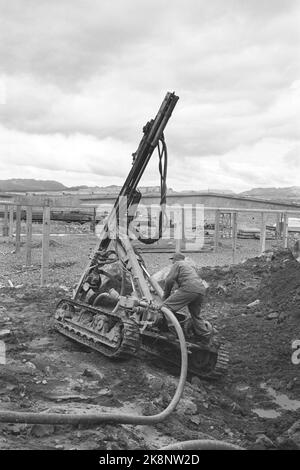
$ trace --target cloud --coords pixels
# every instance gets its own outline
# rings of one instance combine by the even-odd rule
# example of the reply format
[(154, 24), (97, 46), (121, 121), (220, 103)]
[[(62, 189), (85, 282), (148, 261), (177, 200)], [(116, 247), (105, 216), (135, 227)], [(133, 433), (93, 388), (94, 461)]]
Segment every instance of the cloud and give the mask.
[[(126, 54), (126, 48), (132, 44), (143, 42), (143, 38), (149, 34), (154, 35), (162, 20), (155, 10), (155, 6), (136, 1), (117, 1), (103, 0), (99, 3), (92, 0), (54, 0), (50, 2), (43, 0), (37, 2), (33, 0), (27, 0), (26, 5), (20, 0), (13, 0), (1, 7), (2, 13), (1, 29), (6, 38), (5, 44), (1, 45), (0, 53), (5, 67), (8, 72), (29, 73), (42, 77), (46, 80), (55, 82), (67, 88), (72, 84), (96, 73), (102, 72), (110, 62), (116, 60), (117, 55)], [(156, 21), (145, 21), (148, 15)]]
[[(264, 53), (264, 48), (270, 46), (276, 47), (290, 43), (294, 44), (298, 34), (298, 22), (297, 1), (266, 1), (214, 0), (208, 4), (206, 0), (189, 0), (189, 9), (179, 0), (173, 0), (171, 9), (166, 1), (141, 2), (137, 0), (102, 0), (98, 2), (91, 0), (53, 0), (49, 2), (45, 0), (33, 1), (12, 0), (1, 5), (1, 30), (5, 40), (0, 42), (0, 53), (4, 70), (9, 74), (22, 73), (35, 75), (46, 81), (59, 84), (67, 90), (93, 76), (106, 74), (108, 70), (119, 67), (121, 79), (123, 65), (134, 66), (131, 73), (140, 82), (136, 69), (138, 58), (141, 69), (149, 60), (154, 66), (159, 63), (165, 68), (171, 67), (171, 74), (174, 69), (194, 74), (197, 68), (201, 69), (203, 79), (210, 83), (219, 77), (210, 75), (211, 66), (216, 71), (223, 71), (236, 65), (250, 70), (253, 64), (263, 64), (268, 55)], [(163, 69), (152, 69), (152, 76), (159, 76)], [(227, 60), (219, 62), (219, 55)]]
[(294, 147), (285, 154), (283, 158), (284, 162), (287, 166), (289, 168), (290, 168), (292, 172), (295, 168), (296, 169), (300, 168), (300, 145), (295, 145)]
[[(131, 154), (137, 147), (144, 124), (154, 116), (167, 90), (176, 91), (180, 98), (165, 132), (170, 153), (170, 175), (172, 186), (183, 188), (192, 184), (210, 186), (225, 184), (229, 190), (234, 186), (247, 189), (249, 185), (274, 185), (271, 181), (295, 181), (285, 157), (299, 142), (300, 101), (299, 96), (299, 28), (300, 10), (298, 1), (236, 0), (189, 0), (188, 7), (178, 0), (171, 3), (161, 0), (142, 2), (135, 0), (96, 1), (90, 0), (12, 1), (1, 3), (0, 27), (3, 38), (0, 42), (1, 74), (6, 84), (6, 104), (0, 106), (1, 139), (0, 143), (2, 170), (12, 177), (18, 164), (25, 172), (44, 172), (73, 182), (79, 178), (96, 182), (100, 179), (119, 181), (126, 176)], [(272, 155), (277, 148), (280, 175), (268, 170), (273, 164)], [(148, 181), (156, 181), (157, 164), (152, 162), (147, 173)], [(253, 170), (253, 160), (260, 170)], [(195, 178), (195, 171), (199, 171), (199, 178)], [(261, 166), (260, 158), (267, 163)]]
[[(1, 160), (2, 164), (18, 166), (22, 172), (26, 171), (27, 167), (33, 167), (41, 170), (46, 169), (52, 172), (61, 171), (84, 174), (93, 174), (95, 179), (98, 175), (109, 176), (123, 176), (127, 169), (131, 158), (130, 149), (125, 143), (110, 138), (99, 140), (94, 137), (80, 134), (74, 134), (67, 136), (59, 134), (43, 135), (38, 135), (19, 132), (0, 127), (0, 153), (7, 158)], [(127, 154), (128, 158), (123, 158)]]

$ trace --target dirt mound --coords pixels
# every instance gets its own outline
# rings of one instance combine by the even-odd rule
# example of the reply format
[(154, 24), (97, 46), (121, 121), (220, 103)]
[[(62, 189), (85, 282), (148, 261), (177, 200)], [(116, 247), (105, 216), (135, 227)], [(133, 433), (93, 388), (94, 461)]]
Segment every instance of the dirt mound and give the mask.
[(268, 275), (261, 287), (258, 294), (270, 310), (274, 310), (281, 314), (290, 315), (290, 314), (300, 318), (300, 264), (295, 260), (290, 252), (282, 252), (273, 255), (271, 265), (268, 271)]
[(199, 275), (205, 279), (211, 285), (208, 294), (208, 300), (213, 300), (223, 298), (237, 304), (244, 303), (246, 305), (259, 300), (257, 308), (265, 313), (276, 312), (277, 314), (300, 316), (300, 265), (294, 258), (289, 250), (283, 250), (275, 252), (269, 252), (262, 256), (246, 260), (245, 262), (238, 265), (212, 268), (210, 267), (198, 268)]
[[(291, 340), (300, 339), (299, 302), (300, 266), (286, 250), (250, 259), (239, 265), (199, 269), (199, 273), (210, 285), (206, 303), (203, 308), (203, 316), (212, 320), (229, 350), (230, 356), (229, 373), (223, 381), (210, 382), (191, 377), (185, 387), (183, 398), (169, 419), (154, 426), (104, 425), (100, 427), (76, 427), (58, 426), (54, 427), (1, 424), (0, 448), (10, 449), (14, 448), (119, 449), (158, 449), (165, 445), (183, 440), (206, 438), (220, 439), (248, 448), (296, 448), (297, 422), (300, 418), (300, 394), (299, 367), (291, 362)], [(53, 315), (57, 302), (68, 294), (63, 286), (41, 288), (23, 284), (20, 288), (0, 288), (0, 330), (10, 330), (6, 345), (7, 363), (0, 368), (0, 409), (42, 412), (84, 413), (88, 410), (147, 414), (161, 412), (169, 403), (178, 380), (168, 369), (162, 368), (159, 358), (138, 356), (127, 360), (113, 361), (58, 334), (53, 328)], [(269, 321), (268, 314), (281, 309), (290, 313), (285, 323)], [(62, 270), (55, 270), (56, 282), (60, 272), (68, 280), (70, 259), (60, 259)], [(259, 300), (251, 309), (247, 304)]]

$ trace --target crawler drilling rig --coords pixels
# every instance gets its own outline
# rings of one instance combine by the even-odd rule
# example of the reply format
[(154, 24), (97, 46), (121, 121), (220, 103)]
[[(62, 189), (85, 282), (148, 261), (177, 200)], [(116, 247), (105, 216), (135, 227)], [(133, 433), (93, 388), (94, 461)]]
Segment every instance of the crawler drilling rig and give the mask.
[[(179, 341), (166, 320), (161, 307), (162, 289), (149, 273), (141, 255), (133, 246), (130, 233), (141, 195), (137, 188), (140, 180), (155, 149), (158, 149), (161, 186), (161, 196), (158, 232), (154, 238), (144, 239), (137, 234), (141, 242), (149, 244), (161, 238), (165, 221), (167, 158), (167, 149), (164, 137), (164, 130), (178, 100), (178, 96), (168, 91), (155, 118), (149, 121), (143, 128), (143, 135), (137, 150), (133, 155), (132, 167), (101, 232), (99, 241), (88, 265), (80, 279), (72, 299), (63, 299), (58, 303), (55, 314), (55, 327), (62, 334), (111, 358), (119, 358), (137, 354), (141, 349), (166, 361), (174, 363), (180, 362), (180, 352)], [(193, 374), (207, 378), (216, 378), (222, 376), (227, 370), (228, 356), (224, 347), (214, 337), (208, 345), (201, 344), (190, 327), (187, 313), (182, 311), (176, 314), (183, 327), (186, 336), (189, 359), (189, 371)]]

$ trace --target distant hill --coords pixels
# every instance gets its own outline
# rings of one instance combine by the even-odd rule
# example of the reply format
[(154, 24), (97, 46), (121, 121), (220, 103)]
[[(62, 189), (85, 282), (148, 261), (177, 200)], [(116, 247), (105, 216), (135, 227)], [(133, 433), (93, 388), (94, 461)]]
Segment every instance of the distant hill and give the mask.
[(68, 190), (76, 191), (88, 189), (90, 188), (86, 185), (78, 185), (80, 186), (75, 186), (67, 187)]
[(300, 186), (291, 186), (293, 187), (277, 188), (273, 187), (267, 188), (255, 188), (238, 194), (241, 196), (245, 196), (259, 198), (277, 200), (289, 200), (299, 201), (300, 197)]
[(24, 179), (9, 179), (7, 180), (0, 180), (0, 191), (4, 192), (7, 191), (13, 192), (42, 191), (61, 191), (67, 189), (63, 184), (56, 181), (46, 180)]
[(206, 192), (211, 193), (219, 194), (230, 195), (236, 195), (236, 193), (235, 192), (231, 190), (221, 189), (210, 189)]
[(209, 189), (203, 190), (205, 189), (196, 190), (198, 189), (193, 189), (178, 191), (174, 191), (174, 190), (170, 188), (170, 190), (168, 187), (168, 192), (175, 192), (179, 194), (195, 193), (196, 194), (216, 194), (231, 195), (233, 196), (238, 194), (232, 191), (233, 190), (229, 190), (223, 189), (225, 190), (219, 189)]
[[(83, 194), (91, 194), (95, 193), (110, 194), (118, 194), (122, 186), (114, 185), (105, 186), (105, 187), (81, 185), (68, 187), (61, 183), (56, 181), (50, 180), (22, 179), (9, 179), (7, 180), (0, 180), (0, 192), (48, 192), (63, 192), (68, 193), (68, 191), (77, 192)], [(291, 186), (293, 187), (278, 188), (274, 187), (264, 188), (254, 188), (250, 190), (239, 193), (238, 194), (230, 190), (211, 189), (205, 190), (174, 191), (179, 194), (184, 194), (188, 192), (213, 193), (217, 193), (226, 195), (233, 195), (237, 194), (239, 196), (281, 201), (297, 202), (300, 203), (300, 186)], [(159, 192), (159, 186), (145, 186), (139, 188), (142, 193), (154, 193)], [(168, 192), (169, 194), (174, 192), (173, 188), (168, 188)]]

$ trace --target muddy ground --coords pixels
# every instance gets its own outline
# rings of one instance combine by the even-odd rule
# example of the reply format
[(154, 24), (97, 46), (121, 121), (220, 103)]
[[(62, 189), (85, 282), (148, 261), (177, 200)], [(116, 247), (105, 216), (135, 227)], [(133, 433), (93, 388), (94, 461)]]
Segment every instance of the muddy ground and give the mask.
[[(288, 449), (300, 448), (300, 366), (292, 363), (292, 341), (300, 338), (300, 264), (293, 259), (289, 251), (272, 251), (262, 257), (250, 259), (237, 265), (227, 266), (231, 255), (224, 250), (220, 257), (208, 259), (208, 254), (190, 255), (199, 267), (199, 273), (211, 284), (202, 315), (212, 321), (230, 351), (230, 365), (228, 374), (222, 381), (212, 382), (190, 377), (177, 410), (165, 421), (155, 426), (104, 425), (91, 427), (0, 424), (0, 449), (157, 449), (176, 441), (204, 438), (221, 439), (247, 448)], [(80, 346), (60, 335), (53, 329), (53, 313), (59, 298), (72, 295), (72, 290), (87, 262), (87, 257), (96, 240), (92, 235), (69, 234), (67, 238), (51, 237), (49, 286), (39, 287), (40, 246), (38, 237), (34, 242), (32, 267), (24, 267), (25, 259), (24, 246), (19, 254), (12, 253), (13, 245), (7, 241), (1, 242), (0, 301), (0, 331), (9, 330), (9, 334), (3, 338), (6, 344), (6, 364), (0, 364), (0, 406), (2, 410), (49, 412), (69, 412), (106, 411), (151, 414), (161, 411), (169, 402), (178, 381), (175, 374), (161, 365), (157, 359), (136, 357), (126, 361), (113, 361)], [(168, 254), (145, 254), (145, 259), (151, 273), (168, 264)], [(245, 250), (240, 249), (240, 260), (249, 257), (249, 240)], [(246, 306), (256, 300), (260, 300), (252, 307)], [(9, 279), (14, 287), (9, 287)]]

